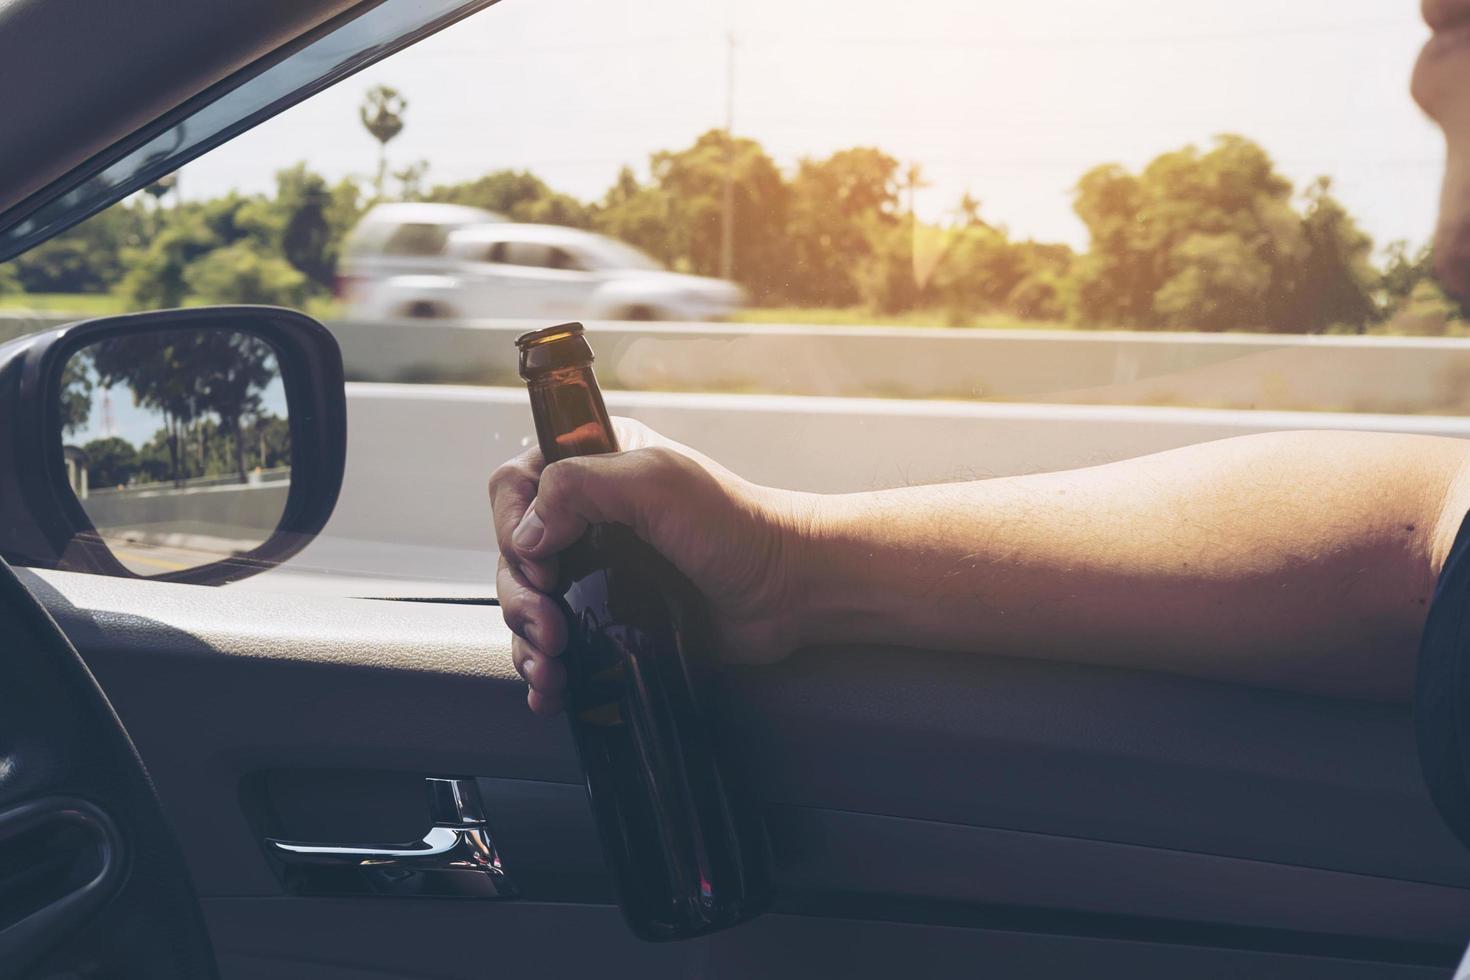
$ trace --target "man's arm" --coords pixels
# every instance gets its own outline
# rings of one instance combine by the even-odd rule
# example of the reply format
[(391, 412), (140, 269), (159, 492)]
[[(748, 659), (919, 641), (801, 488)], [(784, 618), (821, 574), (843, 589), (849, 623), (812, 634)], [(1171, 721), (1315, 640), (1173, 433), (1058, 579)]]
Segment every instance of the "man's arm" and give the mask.
[(1419, 637), (1437, 576), (1470, 500), (1465, 441), (1375, 433), (1289, 432), (1228, 439), (1093, 468), (1032, 476), (823, 498), (813, 504), (802, 641), (860, 641), (972, 650), (1161, 669), (1248, 683), (1353, 696), (1406, 697), (1410, 689)]
[(544, 470), (534, 452), (505, 465), (491, 479), (491, 497), (502, 553), (500, 596), (507, 620), (518, 633), (516, 661), (531, 684), (533, 708), (556, 710), (564, 674), (555, 658), (565, 644), (564, 623), (543, 591), (553, 586), (556, 554), (597, 520), (626, 523), (694, 580), (711, 600), (728, 659), (766, 661), (808, 644), (858, 642), (998, 653), (1160, 669), (1220, 679), (1341, 695), (1407, 697), (1429, 597), (1470, 497), (1466, 442), (1432, 437), (1336, 432), (1278, 433), (1219, 441), (1093, 468), (1032, 476), (844, 495), (794, 493), (751, 485), (698, 454), (623, 419), (619, 438), (633, 452), (559, 462)]

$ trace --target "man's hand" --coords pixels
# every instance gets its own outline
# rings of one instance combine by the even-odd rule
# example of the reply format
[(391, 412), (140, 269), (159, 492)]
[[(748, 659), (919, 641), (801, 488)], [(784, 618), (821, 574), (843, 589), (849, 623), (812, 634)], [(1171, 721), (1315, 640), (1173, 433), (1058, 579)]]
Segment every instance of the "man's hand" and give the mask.
[(557, 659), (567, 643), (567, 624), (549, 594), (557, 584), (557, 554), (580, 538), (591, 523), (624, 523), (687, 575), (709, 600), (722, 656), (740, 662), (771, 662), (788, 654), (798, 640), (793, 613), (798, 604), (795, 571), (804, 522), (802, 496), (752, 485), (692, 449), (666, 439), (634, 420), (614, 419), (615, 432), (624, 452), (575, 458), (546, 465), (539, 450), (533, 448), (499, 467), (489, 479), (489, 492), (500, 555), (497, 592), (505, 620), (515, 634), (512, 658), (529, 687), (528, 704), (540, 714), (559, 712), (566, 673)]

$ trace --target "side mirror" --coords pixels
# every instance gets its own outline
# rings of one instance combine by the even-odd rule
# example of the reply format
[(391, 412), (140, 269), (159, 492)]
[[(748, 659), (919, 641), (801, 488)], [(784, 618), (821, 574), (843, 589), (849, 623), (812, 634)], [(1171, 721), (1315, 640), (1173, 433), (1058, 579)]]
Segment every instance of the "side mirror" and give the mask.
[(11, 563), (198, 584), (221, 584), (262, 572), (300, 551), (322, 529), (337, 500), (345, 461), (346, 415), (341, 358), (335, 339), (319, 322), (293, 311), (267, 307), (219, 307), (163, 311), (91, 320), (20, 339), (0, 348), (0, 506), (0, 553)]

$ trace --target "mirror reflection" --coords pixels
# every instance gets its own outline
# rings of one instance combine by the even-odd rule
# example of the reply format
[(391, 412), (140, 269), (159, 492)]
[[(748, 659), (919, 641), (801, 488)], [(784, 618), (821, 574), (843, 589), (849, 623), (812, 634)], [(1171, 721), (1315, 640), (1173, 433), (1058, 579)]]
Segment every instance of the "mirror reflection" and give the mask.
[(74, 352), (64, 365), (59, 390), (60, 427), (68, 479), (87, 515), (119, 561), (134, 574), (158, 576), (253, 551), (275, 531), (284, 512), (290, 483), (291, 446), (286, 396), (275, 350), (260, 337), (234, 330), (202, 326), (130, 334), (93, 343)]

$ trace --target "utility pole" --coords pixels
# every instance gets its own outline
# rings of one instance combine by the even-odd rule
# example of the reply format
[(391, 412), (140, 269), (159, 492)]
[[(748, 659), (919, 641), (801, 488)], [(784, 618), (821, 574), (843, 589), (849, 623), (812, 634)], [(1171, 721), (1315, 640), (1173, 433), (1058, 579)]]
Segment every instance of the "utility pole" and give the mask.
[(734, 267), (734, 161), (735, 153), (733, 129), (734, 115), (735, 59), (737, 43), (735, 35), (733, 31), (727, 33), (727, 70), (725, 136), (726, 143), (721, 228), (721, 277), (728, 280), (733, 277)]

